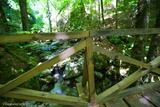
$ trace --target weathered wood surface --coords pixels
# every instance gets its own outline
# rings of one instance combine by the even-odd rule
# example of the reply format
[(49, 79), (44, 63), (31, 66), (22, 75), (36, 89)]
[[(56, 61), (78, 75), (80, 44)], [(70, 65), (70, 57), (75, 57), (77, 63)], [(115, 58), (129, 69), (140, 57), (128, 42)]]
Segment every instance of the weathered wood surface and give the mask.
[(160, 93), (156, 91), (153, 91), (153, 90), (149, 92), (144, 92), (143, 95), (143, 97), (150, 101), (151, 102), (158, 107), (160, 107)]
[(74, 32), (66, 32), (50, 33), (43, 33), (27, 34), (1, 34), (0, 37), (0, 43), (17, 42), (23, 42), (39, 40), (46, 40), (61, 39), (65, 40), (66, 39), (70, 39), (81, 38), (88, 37), (89, 36), (89, 32), (92, 37), (97, 36), (110, 36), (114, 35), (119, 36), (134, 35), (143, 34), (160, 34), (160, 28), (149, 28), (147, 29), (106, 29), (98, 31), (90, 31)]
[(106, 103), (105, 102), (106, 107), (128, 107), (128, 105), (122, 100), (124, 99), (117, 99), (115, 100), (111, 100)]
[(140, 35), (144, 34), (142, 35), (147, 34), (160, 34), (160, 28), (149, 28), (145, 29), (106, 29), (98, 31), (91, 31), (91, 35), (94, 36), (119, 36), (134, 35)]
[(76, 85), (79, 96), (81, 98), (87, 101), (88, 97), (89, 96), (85, 95), (87, 93), (84, 92), (84, 88), (82, 87), (82, 83), (77, 83)]
[(120, 92), (117, 94), (115, 95), (114, 93), (112, 96), (108, 96), (111, 98), (106, 98), (105, 102), (103, 103), (107, 106), (105, 107), (160, 107), (160, 92), (156, 91), (160, 89), (160, 81), (158, 81), (153, 83), (148, 83), (141, 86), (138, 86), (131, 88), (125, 90)]
[(110, 100), (105, 103), (106, 107), (160, 107), (160, 93), (154, 92), (153, 93), (153, 89), (150, 93), (146, 92), (148, 93), (141, 95), (143, 93), (139, 94), (138, 94), (127, 96), (124, 97), (124, 100), (120, 98), (116, 98), (112, 100)]
[(12, 89), (13, 89), (19, 85), (30, 79), (39, 73), (55, 64), (59, 62), (60, 61), (61, 61), (77, 52), (80, 50), (85, 48), (86, 46), (86, 41), (84, 41), (86, 40), (82, 41), (78, 44), (72, 47), (67, 49), (58, 55), (51, 59), (47, 61), (46, 61), (43, 63), (24, 73), (16, 78), (10, 81), (4, 85), (0, 88), (0, 95), (1, 95), (7, 92)]
[(137, 71), (132, 74), (124, 79), (118, 83), (114, 85), (110, 88), (99, 94), (97, 97), (98, 102), (105, 102), (105, 99), (110, 96), (114, 93), (116, 93), (121, 90), (126, 88), (130, 85), (136, 81), (138, 80), (136, 79), (138, 79), (146, 74), (147, 74), (148, 71), (146, 70), (144, 71)]
[(85, 47), (84, 58), (84, 62), (83, 66), (84, 64), (83, 71), (82, 84), (83, 89), (84, 88), (87, 88), (88, 75), (87, 70), (87, 61), (86, 63), (87, 59), (87, 58), (86, 54), (87, 56), (86, 49)]
[(158, 88), (154, 88), (154, 90), (160, 93), (160, 87), (156, 87)]
[[(60, 61), (63, 60), (68, 57), (80, 50), (86, 47), (86, 68), (87, 74), (86, 74), (88, 85), (90, 102), (95, 101), (94, 97), (95, 93), (94, 71), (93, 67), (92, 58), (92, 40), (90, 36), (94, 37), (95, 36), (109, 36), (113, 35), (120, 36), (132, 35), (145, 34), (159, 34), (160, 32), (160, 28), (151, 28), (149, 29), (110, 29), (98, 31), (75, 32), (63, 33), (44, 33), (30, 34), (8, 35), (0, 35), (0, 44), (4, 43), (15, 42), (23, 42), (39, 40), (45, 40), (62, 39), (64, 40), (68, 39), (83, 38), (89, 37), (84, 41), (77, 45), (66, 50), (50, 60), (47, 61), (36, 67), (21, 75), (5, 84), (0, 86), (0, 95), (15, 98), (19, 98), (21, 99), (32, 100), (49, 102), (53, 102), (61, 104), (72, 105), (86, 105), (87, 103), (78, 98), (75, 97), (54, 95), (53, 94), (49, 95), (48, 93), (31, 90), (20, 88), (15, 88), (19, 85), (28, 80), (40, 72), (50, 67)], [(117, 84), (113, 86), (107, 90), (98, 95), (97, 98), (98, 102), (103, 103), (105, 103), (105, 99), (114, 93), (116, 94), (117, 93), (123, 89), (124, 89), (141, 77), (146, 74), (151, 70), (156, 73), (160, 75), (160, 71), (159, 68), (155, 68), (159, 65), (160, 59), (160, 57), (148, 64), (138, 61), (132, 58), (115, 53), (111, 53), (107, 52), (108, 56), (112, 58), (116, 58), (127, 62), (135, 65), (139, 65), (140, 67), (147, 68), (147, 70), (139, 71), (137, 71)], [(122, 99), (120, 100), (116, 100), (118, 101), (112, 104), (119, 104), (117, 103), (125, 104)], [(159, 100), (159, 98), (155, 97), (154, 96), (153, 100)], [(138, 96), (139, 100), (143, 96)], [(148, 105), (152, 107), (153, 105), (149, 103)], [(142, 105), (137, 102), (136, 105)], [(124, 99), (129, 102), (127, 98)], [(105, 54), (107, 53), (105, 52), (101, 52)], [(148, 99), (143, 97), (144, 99)], [(137, 101), (137, 99), (134, 100)]]
[(156, 107), (153, 105), (146, 99), (142, 96), (140, 95), (131, 95), (133, 96), (129, 96), (125, 97), (126, 103), (127, 101), (130, 106), (131, 107)]
[[(100, 102), (105, 102), (105, 100), (106, 98), (114, 93), (115, 93), (126, 88), (130, 85), (136, 81), (141, 77), (148, 73), (151, 69), (150, 67), (149, 69), (145, 70), (139, 70), (135, 72), (118, 83), (114, 85), (110, 88), (101, 93), (97, 96), (97, 101)], [(155, 58), (152, 62), (152, 64), (156, 64), (158, 66), (160, 64), (160, 60), (156, 60), (160, 58), (159, 57)], [(157, 66), (152, 65), (155, 67)]]
[(126, 96), (127, 96), (131, 95), (129, 96), (142, 93), (146, 92), (144, 93), (147, 93), (152, 91), (156, 91), (153, 89), (158, 89), (156, 88), (160, 87), (160, 81), (156, 81), (158, 82), (149, 83), (142, 85), (133, 87), (133, 88), (126, 89), (122, 91), (121, 91), (118, 93), (112, 94), (114, 95), (109, 96), (104, 100), (107, 101), (117, 98), (116, 99), (122, 98)]
[[(7, 93), (1, 96), (15, 98), (19, 99), (30, 100), (31, 100), (43, 102), (54, 103), (66, 105), (71, 105), (78, 106), (87, 107), (87, 105), (88, 103), (80, 98), (71, 96), (67, 96), (54, 94), (46, 92), (31, 90), (32, 89), (18, 88), (13, 89), (15, 90), (10, 91)], [(0, 85), (0, 88), (4, 86), (5, 85)]]
[(92, 53), (93, 55), (92, 48), (92, 39), (91, 38), (87, 38), (86, 43), (86, 65), (87, 69), (85, 70), (87, 70), (87, 74), (86, 74), (88, 79), (88, 83), (89, 97), (89, 101), (94, 100), (95, 100), (95, 87), (94, 72), (93, 60), (92, 55), (93, 57)]
[(43, 33), (27, 34), (8, 34), (0, 35), (0, 43), (4, 43), (15, 42), (26, 42), (40, 40), (54, 40), (52, 39), (63, 40), (70, 39), (83, 38), (88, 37), (89, 33), (88, 31), (85, 31), (81, 32), (68, 32), (64, 33), (66, 32), (51, 33)]
[[(131, 64), (135, 65), (140, 67), (149, 69), (151, 66), (151, 65), (155, 65), (156, 67), (156, 64), (151, 64), (152, 62), (147, 64), (145, 63), (132, 58), (124, 55), (120, 53), (112, 51), (105, 50), (101, 47), (96, 46), (92, 46), (94, 47), (94, 51), (96, 52), (100, 52), (100, 53), (105, 55), (109, 57), (110, 58), (114, 59), (118, 59), (128, 63)], [(155, 68), (151, 70), (153, 72), (160, 75), (160, 69), (159, 68)], [(160, 60), (160, 58), (158, 59), (156, 60)]]

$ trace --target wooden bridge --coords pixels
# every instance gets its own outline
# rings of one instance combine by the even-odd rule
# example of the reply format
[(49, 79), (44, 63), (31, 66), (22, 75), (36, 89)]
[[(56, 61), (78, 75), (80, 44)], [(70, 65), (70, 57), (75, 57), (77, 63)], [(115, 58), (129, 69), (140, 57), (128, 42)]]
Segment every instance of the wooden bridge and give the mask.
[[(0, 35), (0, 44), (10, 43), (15, 42), (27, 42), (39, 40), (50, 40), (57, 39), (57, 40), (61, 39), (65, 40), (70, 39), (77, 39), (75, 38), (83, 39), (79, 43), (74, 46), (67, 49), (51, 59), (46, 61), (41, 64), (22, 74), (16, 78), (4, 84), (0, 84), (0, 96), (15, 98), (19, 99), (30, 100), (67, 105), (86, 107), (101, 107), (99, 106), (106, 107), (104, 106), (111, 107), (160, 107), (160, 82), (149, 83), (144, 85), (126, 89), (130, 85), (148, 73), (152, 73), (160, 75), (160, 68), (157, 67), (160, 65), (160, 56), (159, 56), (149, 63), (145, 63), (129, 57), (123, 55), (123, 54), (105, 50), (100, 47), (92, 46), (92, 37), (101, 36), (108, 36), (117, 35), (121, 36), (130, 35), (137, 35), (141, 34), (145, 35), (150, 34), (160, 34), (160, 28), (152, 28), (148, 29), (121, 29), (94, 31), (75, 32), (63, 33), (65, 32), (56, 33), (20, 34)], [(85, 49), (85, 67), (83, 73), (83, 78), (82, 82), (77, 84), (77, 90), (79, 94), (79, 97), (59, 95), (57, 94), (52, 94), (48, 92), (45, 92), (28, 89), (17, 87), (26, 81), (32, 78), (44, 70), (74, 54), (83, 49)], [(92, 55), (93, 51), (99, 52), (106, 55), (110, 58), (118, 59), (131, 64), (136, 65), (142, 68), (127, 77), (118, 83), (101, 93), (97, 95), (95, 91), (94, 70), (92, 59)], [(84, 90), (88, 90), (88, 94), (84, 93), (83, 89)]]

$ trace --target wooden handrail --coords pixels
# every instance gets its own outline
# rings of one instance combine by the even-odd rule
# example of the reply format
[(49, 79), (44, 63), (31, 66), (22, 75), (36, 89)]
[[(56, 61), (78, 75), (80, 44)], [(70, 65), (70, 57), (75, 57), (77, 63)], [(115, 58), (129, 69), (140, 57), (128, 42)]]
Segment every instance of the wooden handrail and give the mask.
[(68, 32), (64, 33), (66, 32), (51, 33), (43, 33), (27, 34), (6, 34), (0, 35), (0, 44), (5, 43), (20, 42), (27, 42), (39, 40), (55, 40), (53, 39), (59, 40), (74, 39), (76, 39), (88, 37), (89, 33), (88, 31), (84, 31), (80, 32)]
[[(85, 48), (86, 54), (85, 52), (86, 59), (84, 75), (84, 79), (83, 83), (86, 84), (89, 92), (89, 102), (94, 104), (96, 102), (95, 99), (95, 89), (94, 72), (92, 60), (92, 37), (99, 36), (109, 36), (114, 35), (118, 36), (135, 35), (156, 34), (160, 34), (160, 28), (150, 28), (148, 29), (110, 29), (98, 31), (94, 31), (74, 32), (70, 32), (66, 33), (62, 32), (56, 33), (48, 33), (26, 34), (15, 34), (11, 35), (3, 34), (5, 35), (0, 35), (0, 44), (6, 43), (19, 42), (26, 42), (40, 40), (51, 40), (55, 39), (58, 40), (62, 39), (64, 40), (68, 39), (85, 38), (85, 40), (84, 40), (72, 47), (67, 49), (63, 52), (51, 59), (35, 67), (27, 72), (26, 72), (14, 79), (3, 85), (0, 85), (0, 95), (14, 98), (18, 98), (31, 100), (42, 101), (51, 102), (55, 102), (61, 104), (70, 104), (68, 105), (85, 104), (85, 105), (88, 103), (83, 101), (78, 98), (66, 96), (66, 97), (58, 95), (56, 98), (57, 95), (48, 95), (48, 93), (31, 90), (19, 88), (15, 88), (26, 81), (30, 79), (42, 71), (63, 60), (68, 57), (69, 57), (80, 50)], [(139, 71), (135, 72), (107, 90), (101, 93), (97, 96), (98, 103), (103, 103), (108, 96), (112, 95), (112, 94), (124, 89), (141, 77), (148, 73), (151, 70), (156, 73), (159, 73), (159, 68), (155, 68), (159, 65), (159, 61), (160, 57), (157, 58), (151, 62), (152, 63), (146, 64), (144, 63), (129, 57), (123, 55), (118, 53), (111, 52), (107, 52), (99, 47), (100, 48), (95, 50), (102, 52), (101, 53), (105, 54), (111, 58), (116, 58), (132, 64), (134, 64), (148, 69), (147, 70)], [(34, 93), (31, 96), (30, 93)], [(73, 100), (73, 103), (71, 103), (71, 100)], [(14, 89), (16, 90), (11, 90)]]
[[(102, 47), (98, 47), (94, 45), (93, 48), (94, 46), (94, 51), (96, 52), (100, 52), (102, 54), (107, 56), (112, 59), (118, 59), (128, 63), (131, 64), (144, 68), (148, 68), (147, 69), (151, 67), (151, 64), (149, 63), (147, 64), (138, 60), (135, 59), (124, 55), (120, 53), (113, 51), (104, 50)], [(160, 75), (160, 68), (155, 68), (150, 71), (152, 72)]]
[[(67, 96), (54, 94), (47, 92), (38, 91), (29, 89), (22, 88), (18, 88), (18, 87), (14, 89), (15, 90), (10, 91), (7, 93), (1, 96), (15, 98), (19, 99), (30, 100), (40, 101), (43, 102), (54, 103), (66, 105), (70, 105), (86, 107), (88, 103), (88, 102), (85, 101), (80, 98), (71, 96)], [(0, 88), (4, 86), (5, 85), (0, 85)]]
[(134, 35), (138, 35), (153, 34), (160, 34), (160, 28), (149, 28), (147, 29), (107, 29), (96, 31), (89, 31), (73, 32), (65, 32), (49, 33), (42, 33), (26, 34), (1, 34), (0, 37), (0, 44), (5, 43), (20, 42), (24, 42), (40, 40), (51, 40), (55, 39), (59, 40), (60, 39), (64, 40), (69, 39), (84, 38), (89, 36), (89, 33), (91, 37), (98, 36), (110, 36), (114, 35), (119, 36)]
[(147, 83), (143, 85), (136, 86), (131, 88), (126, 89), (122, 91), (121, 91), (118, 93), (113, 94), (113, 95), (106, 98), (105, 101), (109, 101), (109, 100), (122, 98), (126, 96), (131, 95), (138, 94), (151, 91), (159, 87), (160, 87), (160, 81), (155, 81), (157, 82)]
[(119, 36), (134, 35), (139, 35), (154, 34), (160, 34), (160, 28), (145, 28), (147, 29), (142, 28), (136, 29), (137, 28), (132, 29), (134, 28), (130, 29), (107, 29), (96, 31), (91, 31), (91, 35), (94, 36)]
[(85, 40), (83, 41), (82, 41), (78, 44), (74, 46), (67, 49), (58, 55), (51, 59), (35, 67), (27, 72), (26, 72), (22, 74), (16, 78), (10, 81), (4, 85), (0, 88), (0, 95), (4, 94), (9, 91), (15, 88), (19, 85), (30, 79), (39, 73), (55, 64), (59, 62), (60, 61), (64, 60), (65, 58), (69, 57), (75, 53), (86, 47), (86, 40)]
[[(117, 93), (117, 92), (122, 90), (126, 88), (130, 85), (136, 81), (141, 77), (148, 73), (152, 68), (152, 67), (146, 70), (139, 70), (135, 72), (129, 76), (125, 78), (121, 81), (118, 83), (114, 85), (110, 88), (101, 93), (97, 96), (97, 101), (101, 103), (103, 103), (107, 97), (113, 94), (113, 93)], [(158, 57), (156, 58), (152, 61), (151, 61), (152, 63), (150, 64), (156, 64), (156, 66), (154, 65), (151, 66), (157, 67), (160, 63), (160, 60), (156, 60), (160, 58), (160, 57)]]

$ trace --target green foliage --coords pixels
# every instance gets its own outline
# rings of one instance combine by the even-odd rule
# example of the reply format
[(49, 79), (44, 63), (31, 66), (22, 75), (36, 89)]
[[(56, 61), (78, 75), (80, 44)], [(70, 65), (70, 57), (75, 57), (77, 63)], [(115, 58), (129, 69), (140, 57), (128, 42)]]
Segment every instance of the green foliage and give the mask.
[(44, 25), (43, 18), (43, 16), (38, 14), (40, 13), (37, 11), (32, 10), (30, 6), (28, 10), (30, 11), (28, 11), (29, 15), (28, 14), (30, 28), (31, 30), (31, 32), (37, 32), (41, 31)]
[(21, 61), (29, 65), (34, 66), (38, 63), (39, 59), (37, 56), (32, 56), (34, 55), (26, 50), (28, 49), (25, 49), (22, 45), (18, 44), (7, 44), (5, 48), (6, 48), (7, 51), (15, 57), (16, 57)]
[[(69, 25), (69, 30), (71, 31), (78, 30), (76, 31), (85, 30), (87, 26), (85, 25), (89, 24), (87, 22), (89, 19), (88, 20), (86, 14), (84, 4), (82, 1), (77, 1), (79, 2), (75, 2), (73, 5), (75, 6), (72, 8), (71, 14), (70, 12)], [(77, 19), (81, 19), (82, 20), (77, 20)]]
[[(103, 0), (104, 14), (104, 25), (102, 25), (102, 17), (100, 0), (48, 0), (50, 9), (52, 26), (54, 31), (60, 31), (65, 32), (76, 31), (95, 30), (103, 28), (115, 28), (115, 24), (118, 24), (117, 28), (130, 28), (134, 26), (136, 20), (137, 8), (137, 0), (119, 0), (116, 8), (112, 5), (113, 0)], [(65, 49), (73, 45), (80, 40), (57, 41), (51, 41), (36, 41), (28, 43), (21, 43), (13, 44), (15, 43), (0, 46), (0, 79), (1, 83), (5, 83), (10, 80), (25, 72), (38, 64), (52, 58), (59, 53)], [(19, 5), (18, 0), (3, 0), (0, 2), (0, 6), (2, 6), (1, 13), (4, 11), (5, 15), (4, 19), (0, 18), (0, 33), (16, 32), (21, 33), (31, 33), (48, 32), (49, 25), (48, 22), (47, 0), (41, 0), (35, 1), (27, 0), (28, 7), (27, 7), (29, 22), (30, 32), (22, 32), (21, 19)], [(45, 87), (46, 91), (50, 92), (61, 91), (61, 94), (76, 96), (78, 96), (78, 94), (75, 87), (75, 83), (82, 81), (82, 72), (84, 69), (84, 49), (64, 62), (61, 62), (60, 67), (65, 65), (65, 69), (64, 74), (65, 76), (63, 81), (57, 81), (50, 76), (51, 68), (50, 68), (23, 84), (23, 87), (39, 90)], [(122, 66), (123, 67), (127, 68), (131, 65), (119, 61), (114, 59), (110, 59), (105, 56), (100, 54), (94, 53), (93, 57), (94, 61), (94, 65), (96, 84), (97, 93), (99, 93), (113, 85), (122, 79), (122, 77), (119, 72)], [(103, 39), (107, 43), (113, 44), (112, 48), (116, 47), (118, 52), (122, 53), (125, 55), (132, 56), (131, 52), (135, 44), (136, 39), (131, 35), (127, 35), (122, 37), (118, 35), (114, 35)], [(143, 54), (147, 55), (148, 51), (149, 51), (151, 38), (147, 37), (144, 41), (144, 50)], [(37, 80), (41, 79), (41, 78), (50, 82), (52, 81), (52, 84), (50, 88), (47, 83), (41, 84), (43, 82)], [(155, 25), (156, 18), (153, 14), (149, 27)], [(70, 79), (65, 79), (76, 76), (76, 78)], [(3, 22), (5, 18), (7, 22)], [(9, 29), (5, 30), (5, 26)], [(58, 104), (53, 106), (59, 106)]]
[(118, 4), (117, 10), (119, 14), (118, 15), (119, 19), (117, 20), (119, 20), (119, 24), (121, 27), (122, 28), (130, 28), (134, 26), (134, 22), (137, 9), (137, 0), (121, 0)]
[(19, 9), (16, 7), (17, 3), (13, 1), (11, 3), (11, 0), (2, 0), (0, 4), (1, 5), (1, 9), (0, 11), (1, 15), (0, 22), (0, 33), (5, 33), (6, 31), (11, 32), (17, 31), (20, 30), (20, 26), (19, 23), (21, 23), (20, 19), (19, 21), (20, 17)]
[[(55, 9), (59, 10), (59, 13), (67, 8), (72, 1), (73, 3), (73, 0), (55, 0), (51, 3), (54, 5)], [(51, 2), (51, 1), (50, 0), (50, 2)]]

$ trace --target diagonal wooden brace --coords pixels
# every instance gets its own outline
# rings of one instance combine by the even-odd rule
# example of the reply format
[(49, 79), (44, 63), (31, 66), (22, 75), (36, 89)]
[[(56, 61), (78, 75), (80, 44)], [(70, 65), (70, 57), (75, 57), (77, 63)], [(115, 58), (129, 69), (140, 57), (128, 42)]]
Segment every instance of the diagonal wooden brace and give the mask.
[(30, 70), (26, 72), (14, 79), (5, 84), (1, 87), (0, 88), (0, 95), (4, 94), (9, 91), (15, 88), (26, 81), (30, 79), (39, 73), (55, 64), (60, 61), (64, 60), (65, 58), (69, 57), (80, 50), (85, 48), (86, 46), (86, 41), (84, 41), (86, 40), (82, 41), (78, 44), (77, 44), (74, 46), (67, 49), (58, 55), (51, 59), (47, 61), (46, 61), (40, 65), (37, 66)]
[(118, 83), (112, 86), (112, 87), (101, 93), (97, 96), (97, 101), (103, 103), (108, 96), (112, 95), (112, 94), (117, 92), (126, 88), (130, 85), (136, 81), (141, 77), (148, 73), (150, 70), (156, 68), (159, 64), (160, 66), (160, 59), (159, 61), (160, 56), (156, 58), (152, 61), (149, 63), (153, 64), (152, 67), (149, 68), (149, 69), (141, 71), (142, 70), (139, 70), (135, 72)]
[[(94, 51), (96, 52), (100, 52), (100, 53), (105, 55), (109, 57), (110, 58), (115, 58), (121, 60), (130, 64), (136, 65), (142, 67), (143, 68), (147, 68), (147, 69), (151, 67), (151, 65), (152, 65), (154, 64), (150, 64), (153, 62), (147, 64), (143, 62), (137, 60), (133, 58), (123, 55), (123, 54), (111, 51), (105, 50), (101, 47), (94, 46)], [(152, 69), (151, 72), (155, 73), (160, 75), (160, 68), (154, 68), (156, 69)]]

